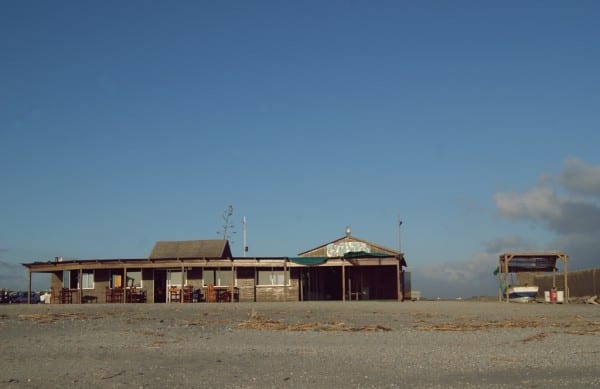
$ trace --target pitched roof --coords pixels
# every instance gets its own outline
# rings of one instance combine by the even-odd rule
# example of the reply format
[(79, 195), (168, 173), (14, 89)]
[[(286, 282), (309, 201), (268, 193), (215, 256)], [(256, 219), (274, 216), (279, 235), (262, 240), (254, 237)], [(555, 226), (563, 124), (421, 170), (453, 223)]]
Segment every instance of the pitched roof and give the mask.
[(218, 240), (201, 240), (179, 241), (160, 241), (156, 242), (148, 259), (171, 258), (229, 258), (232, 256), (228, 241), (220, 239)]
[(302, 257), (317, 256), (327, 256), (327, 246), (331, 244), (336, 244), (340, 242), (357, 242), (366, 244), (372, 248), (372, 252), (377, 253), (382, 253), (395, 256), (403, 254), (398, 251), (391, 249), (385, 247), (351, 235), (346, 235), (342, 237), (316, 247), (312, 249), (307, 250), (298, 254), (298, 256)]

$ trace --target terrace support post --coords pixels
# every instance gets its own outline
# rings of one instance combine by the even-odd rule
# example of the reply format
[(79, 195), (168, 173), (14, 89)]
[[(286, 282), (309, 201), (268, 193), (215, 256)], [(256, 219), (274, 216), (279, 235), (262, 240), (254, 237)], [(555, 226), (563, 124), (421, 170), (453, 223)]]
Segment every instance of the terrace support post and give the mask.
[(236, 278), (235, 275), (235, 271), (234, 262), (232, 258), (231, 260), (232, 279), (231, 290), (231, 297), (230, 302), (232, 303), (234, 302), (235, 290), (235, 282)]
[(565, 298), (564, 303), (567, 304), (569, 303), (569, 299), (570, 295), (568, 285), (568, 255), (564, 254), (566, 255), (563, 255), (564, 273), (564, 278)]
[(123, 280), (122, 284), (123, 290), (123, 304), (126, 304), (127, 302), (127, 283), (128, 285), (127, 276), (127, 266), (125, 265), (123, 269)]
[[(303, 282), (304, 274), (303, 269), (300, 269), (299, 283), (300, 293), (299, 292), (300, 297), (300, 301), (304, 301), (303, 296)], [(595, 291), (595, 286), (594, 289)]]
[(288, 272), (287, 259), (285, 258), (283, 258), (284, 278), (284, 289), (285, 293), (284, 293), (286, 302), (288, 300), (289, 288), (290, 279), (288, 276)]
[(31, 271), (32, 270), (28, 269), (28, 280), (27, 297), (27, 304), (31, 304), (31, 277), (32, 279)]
[[(348, 280), (348, 289), (349, 299), (351, 302), (352, 298), (352, 294), (353, 292), (352, 285), (352, 277), (350, 276)], [(358, 301), (358, 298), (357, 299)]]
[(505, 277), (504, 273), (505, 269), (504, 265), (506, 260), (506, 256), (502, 255), (500, 258), (498, 267), (499, 271), (498, 278), (499, 276), (499, 301), (503, 301), (504, 297), (503, 292), (501, 286), (502, 286), (502, 282), (506, 283)]
[(79, 284), (78, 287), (79, 291), (78, 296), (78, 303), (81, 304), (82, 304), (83, 298), (83, 278), (82, 280), (83, 268), (81, 267), (79, 268), (78, 283)]
[(400, 263), (399, 260), (396, 264), (396, 269), (397, 275), (396, 279), (397, 283), (397, 301), (403, 301), (404, 297), (402, 291), (401, 291), (400, 272)]
[(501, 282), (502, 278), (502, 257), (503, 256), (499, 257), (498, 268), (498, 301), (501, 302), (502, 300)]
[(507, 303), (509, 303), (508, 288), (508, 279), (509, 267), (509, 263), (512, 258), (512, 256), (508, 257), (509, 256), (505, 257), (505, 281), (506, 293), (505, 298)]
[(345, 273), (345, 261), (343, 257), (342, 259), (342, 301), (345, 302), (346, 300), (346, 292)]
[(186, 276), (185, 272), (186, 272), (183, 261), (181, 260), (180, 259), (181, 267), (181, 285), (179, 293), (180, 303), (183, 303), (183, 292), (184, 284)]
[(255, 265), (254, 270), (254, 277), (253, 294), (254, 294), (253, 298), (254, 302), (257, 302), (257, 293), (258, 275), (258, 269)]

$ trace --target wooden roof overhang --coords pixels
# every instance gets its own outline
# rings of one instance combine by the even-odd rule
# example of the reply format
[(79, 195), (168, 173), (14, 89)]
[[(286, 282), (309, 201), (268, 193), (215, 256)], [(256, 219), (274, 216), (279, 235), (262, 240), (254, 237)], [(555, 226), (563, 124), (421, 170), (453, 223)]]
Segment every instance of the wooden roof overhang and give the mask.
[(207, 268), (230, 267), (268, 267), (289, 265), (288, 257), (252, 258), (161, 258), (149, 259), (145, 258), (141, 259), (94, 259), (82, 260), (38, 262), (22, 264), (32, 273), (49, 273), (67, 270), (81, 270), (115, 269), (130, 268), (153, 269), (163, 269), (187, 267), (200, 267)]
[[(402, 256), (383, 256), (363, 258), (359, 257), (348, 258), (343, 257), (335, 257), (323, 258), (323, 262), (318, 264), (310, 265), (292, 262), (289, 257), (221, 258), (198, 257), (182, 258), (98, 259), (39, 262), (22, 264), (28, 269), (29, 277), (28, 290), (31, 291), (31, 273), (50, 273), (62, 271), (76, 271), (107, 269), (107, 270), (122, 269), (126, 271), (130, 269), (174, 269), (189, 270), (189, 268), (236, 268), (270, 268), (274, 267), (295, 268), (318, 267), (318, 268), (337, 267), (341, 269), (343, 299), (345, 302), (345, 268), (357, 266), (373, 267), (378, 266), (395, 266), (398, 278), (405, 263)], [(398, 280), (397, 285), (399, 302), (401, 300), (400, 285)]]
[(290, 267), (330, 267), (353, 266), (394, 266), (398, 265), (399, 261), (396, 257), (375, 258), (353, 259), (347, 259), (343, 257), (332, 257), (327, 259), (324, 263), (316, 265), (305, 265), (291, 262), (287, 265)]
[[(504, 285), (508, 285), (508, 274), (512, 273), (527, 272), (547, 272), (551, 271), (553, 274), (553, 288), (556, 288), (556, 263), (559, 259), (563, 263), (565, 303), (568, 303), (569, 294), (568, 283), (568, 256), (565, 252), (554, 251), (552, 252), (510, 252), (504, 253), (499, 256), (499, 264), (497, 269), (499, 281), (499, 299), (501, 302), (504, 294), (501, 289), (502, 280)], [(507, 302), (509, 301), (508, 296), (504, 296)]]
[[(250, 258), (244, 257), (242, 258), (162, 258), (149, 259), (145, 258), (131, 259), (96, 259), (61, 261), (36, 262), (23, 264), (31, 273), (48, 273), (67, 270), (88, 270), (133, 268), (152, 269), (190, 267), (205, 267), (209, 268), (224, 267), (270, 267), (274, 266), (305, 267), (307, 266), (291, 262), (288, 257), (258, 257)], [(321, 267), (358, 266), (376, 266), (397, 265), (399, 260), (396, 256), (376, 258), (359, 258), (347, 259), (343, 257), (330, 257), (323, 263), (315, 266)]]

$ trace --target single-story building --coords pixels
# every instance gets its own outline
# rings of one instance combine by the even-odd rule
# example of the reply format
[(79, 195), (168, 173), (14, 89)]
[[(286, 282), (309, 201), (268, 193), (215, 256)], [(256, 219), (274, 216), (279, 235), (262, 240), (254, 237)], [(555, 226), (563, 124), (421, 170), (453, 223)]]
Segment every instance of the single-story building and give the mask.
[(22, 264), (28, 269), (29, 291), (33, 273), (49, 273), (53, 303), (83, 303), (87, 302), (106, 303), (153, 303), (238, 301), (243, 302), (372, 299), (402, 300), (406, 292), (404, 278), (406, 264), (403, 253), (354, 237), (348, 231), (343, 237), (301, 253), (296, 257), (233, 257), (228, 240), (158, 241), (147, 258), (119, 259), (56, 260)]

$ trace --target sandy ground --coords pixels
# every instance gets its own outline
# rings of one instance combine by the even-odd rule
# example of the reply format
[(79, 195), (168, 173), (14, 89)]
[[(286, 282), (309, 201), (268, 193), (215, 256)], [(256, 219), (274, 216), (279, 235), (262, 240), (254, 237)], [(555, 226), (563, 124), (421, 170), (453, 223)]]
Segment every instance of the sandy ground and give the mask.
[(194, 304), (148, 305), (0, 305), (0, 328), (1, 354), (0, 387), (13, 388), (29, 387), (178, 388), (270, 388), (293, 387), (328, 388), (415, 388), (516, 387), (532, 388), (579, 387), (600, 387), (600, 305), (511, 304), (494, 302), (451, 301), (389, 302), (360, 301), (356, 302)]

